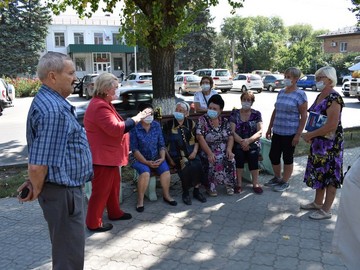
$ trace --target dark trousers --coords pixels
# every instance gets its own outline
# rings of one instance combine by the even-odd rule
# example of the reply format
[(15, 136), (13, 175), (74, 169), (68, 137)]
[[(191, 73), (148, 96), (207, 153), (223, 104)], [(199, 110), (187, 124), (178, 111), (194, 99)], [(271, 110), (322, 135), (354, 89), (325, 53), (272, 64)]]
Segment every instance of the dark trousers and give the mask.
[(48, 224), (48, 225), (52, 247), (52, 262), (53, 270), (61, 270), (65, 269), (72, 270), (78, 270), (83, 269), (84, 265), (85, 232), (84, 219), (84, 197), (82, 187), (68, 187), (45, 183), (42, 191), (38, 199), (40, 205), (43, 211), (44, 217)]

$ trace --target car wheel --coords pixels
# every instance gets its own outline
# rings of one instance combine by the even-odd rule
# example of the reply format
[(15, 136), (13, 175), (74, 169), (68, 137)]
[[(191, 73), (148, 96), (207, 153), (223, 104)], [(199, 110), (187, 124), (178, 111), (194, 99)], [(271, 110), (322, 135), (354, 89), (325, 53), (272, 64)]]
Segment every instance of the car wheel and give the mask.
[(221, 89), (222, 94), (223, 93), (226, 93), (229, 89)]
[(257, 89), (257, 93), (261, 93), (262, 91), (262, 89)]
[(244, 84), (241, 88), (242, 93), (243, 92), (246, 92), (247, 90), (246, 86)]
[(85, 89), (86, 100), (89, 100), (91, 98), (89, 94), (87, 89)]
[(274, 91), (274, 87), (271, 85), (269, 85), (267, 89), (269, 91), (273, 92)]
[(179, 89), (179, 94), (184, 95), (185, 95), (185, 93), (181, 87)]
[(302, 87), (303, 90), (306, 90), (306, 87)]
[(348, 93), (344, 93), (342, 94), (346, 97), (350, 97), (350, 94)]
[(317, 89), (316, 85), (314, 85), (311, 87), (312, 91), (317, 91)]

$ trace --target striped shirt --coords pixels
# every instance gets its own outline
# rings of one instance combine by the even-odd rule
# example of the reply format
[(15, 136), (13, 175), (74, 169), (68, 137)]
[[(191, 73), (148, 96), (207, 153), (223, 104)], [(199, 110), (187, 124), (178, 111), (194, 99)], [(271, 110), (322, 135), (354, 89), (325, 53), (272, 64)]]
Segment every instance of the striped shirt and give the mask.
[(48, 173), (44, 181), (72, 187), (82, 185), (92, 177), (92, 162), (90, 149), (83, 129), (76, 120), (75, 113), (75, 107), (72, 105), (58, 93), (52, 90), (43, 84), (34, 99), (29, 110), (27, 121), (27, 130), (26, 132), (29, 156), (29, 164), (38, 165), (44, 165), (48, 166)]
[(299, 126), (300, 121), (300, 117), (299, 106), (307, 102), (307, 96), (303, 90), (297, 89), (290, 93), (285, 93), (285, 89), (281, 89), (277, 97), (275, 105), (275, 116), (273, 126), (273, 133), (284, 136), (287, 136), (296, 134)]

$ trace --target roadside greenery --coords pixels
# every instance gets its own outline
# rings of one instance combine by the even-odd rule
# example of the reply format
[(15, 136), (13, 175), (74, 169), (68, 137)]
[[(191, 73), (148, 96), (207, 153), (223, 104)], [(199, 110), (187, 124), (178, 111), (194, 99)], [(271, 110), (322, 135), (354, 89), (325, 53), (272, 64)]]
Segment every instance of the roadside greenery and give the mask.
[(14, 79), (10, 78), (5, 78), (5, 81), (9, 83), (14, 85), (15, 89), (15, 93), (16, 97), (34, 97), (41, 85), (41, 83), (39, 79), (24, 78), (18, 78)]

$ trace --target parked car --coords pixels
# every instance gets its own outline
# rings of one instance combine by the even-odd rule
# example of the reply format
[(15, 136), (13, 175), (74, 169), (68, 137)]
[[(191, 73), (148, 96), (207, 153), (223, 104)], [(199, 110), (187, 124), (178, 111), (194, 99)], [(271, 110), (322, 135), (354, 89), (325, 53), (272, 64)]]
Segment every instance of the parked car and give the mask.
[(269, 75), (265, 75), (265, 76), (263, 79), (264, 88), (268, 90), (273, 92), (275, 89), (279, 89), (284, 88), (284, 75), (280, 74), (267, 74)]
[(82, 88), (83, 94), (85, 94), (87, 100), (91, 98), (93, 96), (94, 90), (94, 85), (96, 78), (100, 75), (98, 74), (88, 74), (84, 76), (82, 80)]
[(12, 105), (12, 101), (9, 95), (9, 93), (10, 87), (12, 91), (14, 88), (13, 86), (7, 83), (4, 79), (0, 78), (0, 115), (1, 115), (4, 108), (11, 107)]
[(352, 75), (346, 75), (342, 77), (342, 83), (344, 83), (348, 81), (351, 81), (352, 79)]
[(264, 86), (260, 75), (252, 74), (238, 74), (234, 77), (233, 82), (233, 86), (232, 90), (239, 90), (239, 89), (243, 92), (247, 91), (248, 90), (257, 90), (258, 93), (261, 93)]
[(121, 82), (121, 86), (126, 87), (132, 86), (131, 87), (143, 86), (147, 86), (152, 85), (152, 73), (132, 73), (129, 75)]
[(225, 93), (231, 89), (233, 85), (231, 73), (226, 69), (200, 69), (196, 71), (193, 74), (201, 77), (206, 76), (212, 77), (212, 78), (214, 82), (214, 89), (222, 90), (220, 91), (224, 93)]
[[(114, 101), (112, 102), (117, 111), (122, 117), (124, 120), (135, 115), (139, 112), (137, 109), (139, 104), (143, 102), (152, 103), (153, 97), (153, 91), (152, 86), (146, 86), (144, 87), (119, 87), (116, 91), (117, 94), (119, 94), (119, 100)], [(83, 127), (83, 121), (86, 109), (87, 109), (89, 102), (88, 102), (80, 106), (76, 107), (77, 120)], [(175, 97), (175, 102), (185, 101), (183, 98), (179, 97)], [(186, 101), (192, 108), (192, 101)]]
[(201, 77), (194, 75), (179, 75), (175, 77), (174, 85), (175, 91), (176, 91), (180, 92), (178, 93), (184, 95), (190, 93), (194, 93), (201, 90), (200, 85), (200, 83)]
[(317, 89), (316, 84), (315, 75), (311, 74), (310, 75), (306, 75), (299, 79), (297, 83), (297, 87), (301, 88), (305, 90), (307, 88), (311, 88), (311, 90), (316, 91)]
[(267, 70), (255, 70), (250, 73), (255, 74), (262, 76), (260, 77), (263, 78), (267, 75), (272, 74), (271, 71)]
[(175, 76), (182, 75), (192, 75), (194, 72), (191, 70), (178, 70), (175, 74)]
[(350, 81), (348, 80), (344, 82), (342, 86), (342, 92), (345, 97), (356, 96), (357, 94), (357, 92), (355, 88), (353, 87), (352, 89), (350, 86)]

